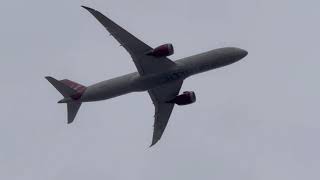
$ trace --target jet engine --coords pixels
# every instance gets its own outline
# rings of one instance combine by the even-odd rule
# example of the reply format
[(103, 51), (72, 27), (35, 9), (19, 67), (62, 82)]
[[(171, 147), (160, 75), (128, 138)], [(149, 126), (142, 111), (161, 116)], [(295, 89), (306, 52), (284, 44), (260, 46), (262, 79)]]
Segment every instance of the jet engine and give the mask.
[(186, 105), (194, 103), (196, 100), (196, 96), (194, 92), (192, 91), (187, 91), (183, 92), (183, 94), (177, 96), (173, 99), (167, 102), (170, 103), (174, 103), (178, 105)]
[(159, 46), (152, 50), (146, 53), (146, 55), (148, 55), (156, 57), (164, 57), (172, 55), (174, 53), (174, 49), (172, 44), (166, 44)]

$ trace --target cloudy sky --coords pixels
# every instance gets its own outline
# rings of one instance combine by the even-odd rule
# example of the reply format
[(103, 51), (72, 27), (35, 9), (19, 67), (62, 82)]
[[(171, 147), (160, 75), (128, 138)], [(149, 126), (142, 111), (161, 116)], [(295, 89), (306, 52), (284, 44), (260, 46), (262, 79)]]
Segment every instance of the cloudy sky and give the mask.
[[(121, 0), (28, 0), (2, 1), (0, 8), (0, 76), (1, 88), (0, 119), (0, 179), (13, 180), (86, 180), (90, 179), (99, 180), (214, 180), (286, 180), (319, 179), (320, 158), (319, 153), (320, 120), (319, 49), (320, 36), (319, 9), (320, 3), (315, 0), (304, 1), (292, 0), (225, 0), (179, 1), (165, 0), (159, 1), (141, 0), (137, 1)], [(229, 66), (192, 77), (185, 82), (182, 89), (196, 91), (198, 101), (190, 106), (176, 107), (163, 137), (155, 147), (147, 148), (151, 144), (154, 108), (147, 93), (134, 93), (106, 101), (83, 104), (74, 124), (66, 125), (66, 106), (55, 103), (62, 97), (43, 77), (49, 75), (61, 79), (66, 78), (87, 85), (136, 70), (130, 57), (93, 17), (79, 5), (86, 5), (99, 10), (151, 46), (155, 46), (169, 42), (175, 46), (174, 60), (205, 51), (226, 46), (236, 46), (247, 50), (249, 54), (245, 59)]]

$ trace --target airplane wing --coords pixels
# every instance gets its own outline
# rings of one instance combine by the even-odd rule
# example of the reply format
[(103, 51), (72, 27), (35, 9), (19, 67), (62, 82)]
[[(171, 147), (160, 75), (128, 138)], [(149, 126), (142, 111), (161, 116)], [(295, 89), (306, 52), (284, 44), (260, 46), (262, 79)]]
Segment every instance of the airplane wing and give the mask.
[(148, 91), (149, 94), (154, 104), (155, 108), (155, 112), (154, 119), (155, 117), (154, 126), (153, 139), (150, 147), (157, 143), (160, 139), (166, 127), (171, 114), (174, 107), (174, 103), (167, 103), (165, 102), (171, 100), (174, 98), (178, 95), (180, 90), (183, 83), (183, 81), (177, 81), (179, 82), (175, 82), (168, 84), (164, 85)]
[(156, 57), (146, 55), (145, 53), (150, 51), (152, 48), (134, 36), (105, 16), (101, 13), (91, 8), (85, 6), (81, 6), (88, 10), (109, 32), (128, 52), (131, 56), (140, 75), (145, 75), (164, 71), (171, 67), (176, 65), (174, 62), (165, 57), (156, 58)]

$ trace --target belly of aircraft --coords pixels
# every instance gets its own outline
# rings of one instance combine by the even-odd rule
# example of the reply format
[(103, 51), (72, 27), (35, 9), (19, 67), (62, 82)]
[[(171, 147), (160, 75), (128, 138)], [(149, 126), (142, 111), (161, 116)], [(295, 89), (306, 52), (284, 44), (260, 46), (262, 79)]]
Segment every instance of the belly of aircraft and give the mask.
[(101, 82), (88, 87), (81, 98), (82, 102), (95, 101), (109, 99), (115, 97), (132, 92), (133, 92), (133, 89), (131, 85), (132, 84), (132, 80), (135, 75), (134, 72), (133, 74), (129, 74), (124, 76), (119, 77), (104, 81)]
[(96, 101), (108, 99), (129, 93), (133, 92), (146, 91), (171, 82), (176, 81), (180, 79), (184, 79), (186, 76), (181, 69), (176, 69), (174, 70), (162, 73), (143, 76), (140, 76), (136, 73), (134, 73), (119, 77), (109, 80), (98, 83), (88, 87), (82, 96), (80, 101), (87, 102), (92, 101)]

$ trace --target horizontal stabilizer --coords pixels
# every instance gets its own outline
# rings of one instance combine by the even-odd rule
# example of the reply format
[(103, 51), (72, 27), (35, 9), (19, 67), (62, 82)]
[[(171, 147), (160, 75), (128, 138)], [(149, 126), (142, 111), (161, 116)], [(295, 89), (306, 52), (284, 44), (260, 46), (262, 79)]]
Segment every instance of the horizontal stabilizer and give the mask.
[(68, 104), (67, 102), (68, 118), (68, 124), (72, 123), (74, 120), (79, 109), (81, 105), (81, 103), (79, 102), (69, 102)]
[(75, 90), (68, 86), (64, 83), (55, 79), (55, 78), (47, 76), (48, 77), (44, 77), (61, 93), (64, 97), (69, 97), (77, 93), (76, 90)]

